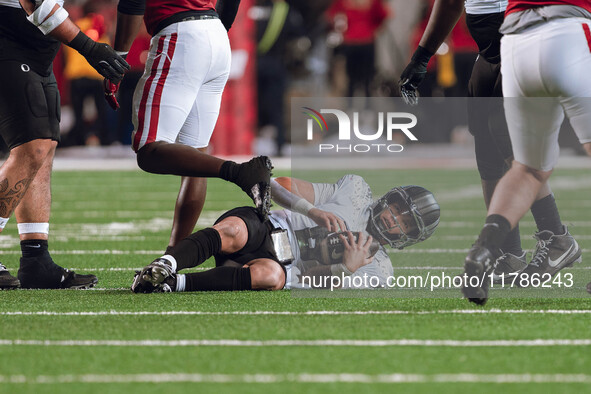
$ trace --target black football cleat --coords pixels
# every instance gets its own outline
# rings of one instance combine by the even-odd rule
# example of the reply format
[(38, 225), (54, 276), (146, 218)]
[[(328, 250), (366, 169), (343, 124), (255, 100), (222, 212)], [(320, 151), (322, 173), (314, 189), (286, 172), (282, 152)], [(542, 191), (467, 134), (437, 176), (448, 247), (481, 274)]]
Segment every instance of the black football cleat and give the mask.
[(34, 289), (87, 289), (92, 287), (99, 282), (97, 277), (91, 274), (87, 275), (81, 275), (57, 265), (52, 259), (48, 253), (41, 256), (21, 258), (18, 273), (18, 277), (21, 284), (21, 288)]
[(492, 273), (493, 283), (498, 284), (504, 284), (506, 285), (511, 284), (515, 277), (523, 271), (527, 267), (526, 252), (524, 251), (519, 257), (511, 253), (504, 253), (497, 259), (494, 265), (494, 269)]
[(586, 287), (587, 292), (591, 294), (591, 282), (589, 282)]
[(98, 279), (95, 275), (89, 274), (86, 275), (78, 274), (73, 271), (66, 269), (64, 270), (60, 284), (60, 288), (65, 289), (88, 289), (94, 287), (98, 283)]
[(16, 277), (12, 276), (4, 265), (0, 263), (0, 290), (4, 290), (15, 289), (20, 287), (20, 281)]
[(259, 213), (265, 221), (268, 217), (271, 205), (271, 192), (270, 183), (271, 171), (273, 168), (271, 161), (267, 156), (260, 156), (254, 158), (247, 162), (239, 165), (238, 175), (235, 182), (253, 201)]
[(131, 289), (135, 293), (147, 293), (173, 291), (171, 289), (166, 289), (167, 285), (170, 288), (170, 283), (173, 278), (176, 286), (176, 277), (169, 262), (164, 259), (158, 258), (135, 274)]
[(486, 247), (474, 244), (469, 251), (464, 263), (464, 276), (463, 274), (464, 285), (462, 289), (463, 294), (469, 301), (479, 305), (484, 305), (487, 301), (488, 297), (489, 279), (489, 275), (492, 271), (496, 258), (494, 254)]

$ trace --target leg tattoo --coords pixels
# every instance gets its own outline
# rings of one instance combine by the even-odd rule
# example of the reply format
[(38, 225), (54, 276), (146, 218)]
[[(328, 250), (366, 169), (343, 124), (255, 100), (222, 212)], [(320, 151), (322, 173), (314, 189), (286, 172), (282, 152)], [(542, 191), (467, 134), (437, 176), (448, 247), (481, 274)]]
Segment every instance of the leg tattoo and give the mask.
[(26, 178), (17, 182), (11, 190), (8, 179), (0, 180), (0, 217), (9, 217), (16, 208), (27, 191), (29, 186), (34, 178)]

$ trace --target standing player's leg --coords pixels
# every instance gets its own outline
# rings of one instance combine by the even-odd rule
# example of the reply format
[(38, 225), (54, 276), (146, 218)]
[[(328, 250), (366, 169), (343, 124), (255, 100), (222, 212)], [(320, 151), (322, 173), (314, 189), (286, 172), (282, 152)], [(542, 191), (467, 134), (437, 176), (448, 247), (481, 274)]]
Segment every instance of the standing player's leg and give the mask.
[[(1, 233), (10, 217), (24, 197), (43, 162), (51, 150), (55, 148), (56, 142), (48, 139), (34, 140), (11, 149), (9, 157), (0, 168), (0, 233)], [(20, 286), (20, 282), (9, 274), (2, 265), (0, 279), (0, 288), (11, 288)]]
[[(532, 56), (531, 51), (539, 51), (542, 44), (541, 38), (537, 36), (528, 37), (519, 35), (503, 37), (502, 54), (503, 91), (505, 96), (504, 107), (515, 159), (511, 168), (503, 177), (497, 185), (491, 200), (485, 225), (473, 247), (469, 251), (464, 263), (465, 277), (477, 279), (477, 283), (470, 281), (464, 284), (463, 293), (469, 300), (478, 304), (483, 304), (487, 301), (489, 281), (488, 274), (492, 271), (494, 262), (500, 254), (500, 248), (508, 234), (532, 205), (544, 183), (549, 177), (558, 157), (558, 131), (564, 115), (558, 102), (554, 99), (531, 99), (526, 96), (543, 91), (544, 85), (540, 78), (531, 78), (541, 67), (537, 56)], [(523, 90), (524, 85), (528, 90)]]
[[(220, 56), (214, 57), (210, 68), (214, 71), (207, 75), (207, 81), (199, 87), (197, 94), (192, 107), (179, 131), (176, 141), (181, 144), (192, 147), (205, 155), (218, 118), (224, 88), (229, 75), (228, 60), (228, 54), (223, 52)], [(175, 208), (175, 213), (169, 248), (192, 233), (203, 207), (206, 198), (207, 178), (183, 177)]]
[[(48, 288), (59, 288), (69, 284), (72, 275), (64, 275), (64, 270), (54, 264), (36, 263), (30, 265), (27, 274), (23, 275), (23, 260), (42, 254), (47, 254), (47, 236), (51, 198), (50, 183), (49, 185), (53, 157), (59, 136), (60, 99), (54, 74), (44, 77), (25, 67), (19, 62), (10, 62), (2, 61), (0, 65), (0, 86), (6, 88), (0, 96), (0, 134), (11, 150), (8, 158), (0, 169), (0, 233), (10, 216), (15, 210), (21, 241), (22, 256), (19, 277), (21, 287)], [(94, 275), (92, 283), (97, 283)], [(6, 273), (1, 276), (7, 278)]]
[[(544, 65), (542, 75), (547, 96), (557, 97), (562, 111), (568, 118), (579, 140), (588, 151), (591, 141), (591, 78), (587, 77), (591, 62), (591, 42), (587, 36), (591, 23), (587, 22), (582, 23), (580, 19), (565, 19), (551, 22), (544, 27), (545, 32), (540, 53), (540, 63)], [(539, 231), (535, 235), (537, 242), (533, 258), (524, 273), (530, 275), (555, 274), (564, 268), (581, 261), (582, 250), (574, 238), (562, 223), (556, 210), (546, 209), (549, 203), (555, 204), (553, 197), (551, 193), (542, 199), (538, 199), (531, 208)]]
[(49, 140), (40, 140), (51, 143), (50, 148), (28, 189), (15, 211), (21, 245), (22, 255), (18, 275), (22, 288), (86, 288), (91, 287), (98, 282), (95, 275), (80, 275), (61, 267), (54, 263), (48, 250), (48, 239), (51, 204), (51, 176), (54, 153), (57, 142)]
[[(494, 64), (487, 61), (483, 56), (479, 56), (474, 65), (469, 83), (468, 115), (469, 129), (475, 139), (475, 153), (483, 194), (485, 205), (488, 210), (493, 193), (498, 182), (510, 166), (512, 158), (511, 143), (509, 137), (502, 105), (502, 98), (500, 70), (500, 64)], [(504, 254), (502, 260), (510, 265), (521, 269), (525, 268), (525, 253), (521, 247), (520, 233), (517, 225), (510, 233), (501, 248)]]
[[(134, 95), (134, 130), (132, 145), (137, 154), (138, 165), (145, 171), (160, 174), (170, 174), (188, 177), (218, 177), (236, 183), (252, 198), (263, 215), (268, 212), (269, 189), (271, 165), (267, 157), (256, 158), (247, 163), (239, 164), (214, 157), (194, 148), (208, 145), (186, 145), (177, 138), (193, 110), (199, 92), (207, 81), (218, 80), (223, 76), (222, 92), (229, 73), (230, 61), (230, 50), (226, 30), (218, 20), (203, 20), (174, 24), (164, 29), (153, 38), (154, 42), (146, 63), (146, 71), (139, 82)], [(197, 120), (191, 133), (196, 137), (204, 130)], [(214, 126), (219, 108), (219, 101), (215, 113), (211, 114)]]
[(479, 280), (477, 285), (466, 283), (462, 291), (469, 300), (478, 304), (484, 304), (488, 299), (489, 274), (492, 270), (496, 260), (501, 254), (500, 248), (511, 229), (515, 227), (523, 215), (528, 211), (538, 195), (542, 187), (547, 181), (558, 156), (558, 131), (563, 118), (562, 109), (554, 100), (537, 101), (522, 97), (505, 101), (505, 109), (515, 156), (513, 164), (497, 185), (490, 203), (486, 223), (474, 245), (470, 250), (465, 260), (464, 267), (467, 278), (477, 277)]
[(167, 252), (181, 240), (187, 237), (192, 233), (203, 208), (206, 196), (207, 182), (207, 178), (181, 177), (181, 184), (178, 196), (176, 201), (170, 240), (167, 248)]
[[(502, 82), (500, 70), (500, 65), (487, 62), (483, 57), (479, 57), (475, 64), (470, 82), (470, 94), (474, 97), (488, 97), (490, 98), (469, 99), (469, 112), (470, 128), (475, 137), (476, 155), (479, 172), (481, 176), (485, 204), (488, 211), (493, 193), (499, 180), (509, 167), (513, 158), (513, 153), (502, 101)], [(556, 202), (548, 183), (544, 183), (537, 194), (535, 202), (531, 205), (531, 211), (538, 229), (535, 238), (545, 237), (550, 234), (565, 235), (563, 244), (576, 244), (575, 240), (566, 231), (560, 217)], [(516, 224), (508, 234), (500, 248), (503, 253), (496, 261), (495, 275), (499, 281), (502, 276), (521, 271), (527, 267), (526, 254), (521, 247), (519, 224)], [(543, 249), (536, 248), (532, 261), (538, 261)], [(564, 245), (560, 246), (555, 242), (558, 251), (562, 250)]]

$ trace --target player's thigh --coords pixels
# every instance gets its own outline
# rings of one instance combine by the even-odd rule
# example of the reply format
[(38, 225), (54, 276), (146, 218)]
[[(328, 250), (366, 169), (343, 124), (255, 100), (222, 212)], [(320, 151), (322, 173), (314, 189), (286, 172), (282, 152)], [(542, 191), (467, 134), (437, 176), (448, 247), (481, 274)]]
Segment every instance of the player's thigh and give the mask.
[(525, 165), (538, 170), (549, 171), (553, 169), (558, 159), (559, 151), (558, 138), (560, 127), (564, 118), (564, 112), (557, 98), (527, 97), (505, 98), (504, 105), (507, 122), (515, 160)]
[(201, 87), (209, 78), (209, 74), (218, 49), (211, 45), (207, 28), (203, 23), (208, 21), (195, 21), (175, 23), (165, 28), (152, 38), (151, 47), (146, 64), (145, 71), (140, 80), (134, 94), (134, 125), (133, 146), (136, 151), (146, 144), (156, 141), (175, 142), (193, 107)]
[(543, 60), (547, 63), (548, 73), (547, 79), (555, 90), (555, 95), (559, 97), (564, 110), (571, 124), (581, 143), (585, 144), (591, 142), (591, 76), (589, 72), (591, 68), (591, 23), (578, 19), (572, 19), (568, 24), (565, 20), (555, 26), (558, 32), (546, 41), (548, 47)]
[(217, 20), (208, 20), (207, 28), (208, 34), (207, 38), (212, 49), (210, 55), (210, 66), (193, 104), (190, 112), (186, 118), (178, 136), (177, 142), (194, 147), (207, 147), (219, 115), (223, 92), (229, 76), (231, 63), (231, 52), (228, 38), (224, 26)]
[(0, 134), (9, 148), (11, 149), (37, 139), (46, 139), (59, 141), (60, 99), (56, 81), (54, 76), (43, 77), (33, 71), (24, 63), (12, 61), (1, 61), (0, 66), (0, 85), (2, 89), (0, 96)]
[(559, 155), (558, 137), (559, 129), (564, 117), (564, 112), (558, 100), (553, 97), (543, 97), (549, 95), (540, 60), (540, 54), (543, 50), (541, 29), (535, 28), (530, 33), (503, 36), (501, 49), (502, 63), (501, 67), (505, 114), (515, 160), (525, 165), (539, 170), (548, 171), (554, 168)]
[(229, 70), (228, 68), (228, 72), (220, 75), (217, 78), (202, 85), (193, 106), (184, 123), (177, 138), (177, 142), (198, 148), (207, 147), (213, 133), (219, 114), (224, 87), (227, 81)]
[(539, 61), (542, 66), (542, 77), (550, 95), (558, 97), (591, 97), (591, 79), (589, 72), (591, 65), (591, 22), (585, 19), (577, 18), (553, 20), (540, 30), (541, 46), (539, 57)]

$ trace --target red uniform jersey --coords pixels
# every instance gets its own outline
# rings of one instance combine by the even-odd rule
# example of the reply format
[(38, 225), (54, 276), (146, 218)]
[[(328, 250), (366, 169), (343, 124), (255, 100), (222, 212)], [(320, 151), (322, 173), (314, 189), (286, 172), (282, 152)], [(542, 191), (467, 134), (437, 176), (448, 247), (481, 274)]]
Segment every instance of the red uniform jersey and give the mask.
[(514, 12), (523, 11), (532, 8), (545, 6), (552, 5), (568, 5), (577, 6), (585, 9), (591, 13), (591, 0), (509, 0), (508, 6), (506, 11), (506, 15)]
[(389, 11), (385, 4), (382, 0), (367, 0), (365, 4), (357, 5), (358, 2), (347, 0), (336, 0), (332, 5), (327, 12), (329, 17), (332, 18), (339, 14), (345, 15), (347, 22), (347, 28), (343, 34), (344, 44), (366, 44), (374, 41), (376, 32), (388, 16)]
[(146, 8), (144, 16), (145, 24), (148, 32), (152, 35), (156, 32), (156, 28), (160, 22), (180, 12), (193, 11), (200, 11), (215, 10), (215, 0), (146, 0)]

